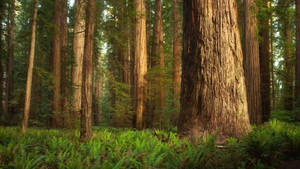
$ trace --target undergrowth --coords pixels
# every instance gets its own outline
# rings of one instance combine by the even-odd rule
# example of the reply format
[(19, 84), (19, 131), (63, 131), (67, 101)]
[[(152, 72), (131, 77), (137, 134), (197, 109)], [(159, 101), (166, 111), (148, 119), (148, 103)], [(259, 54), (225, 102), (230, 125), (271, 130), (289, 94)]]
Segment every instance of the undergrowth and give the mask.
[(195, 168), (204, 169), (225, 168), (223, 169), (262, 168), (278, 168), (280, 161), (296, 159), (300, 159), (300, 127), (295, 125), (274, 120), (261, 127), (254, 127), (251, 133), (240, 140), (232, 138), (228, 138), (226, 144), (220, 148), (216, 143), (216, 136), (208, 136), (205, 140), (201, 140), (197, 145), (192, 144), (187, 140), (178, 138), (176, 132), (154, 131), (150, 130), (136, 131), (127, 129), (99, 128), (95, 128), (93, 138), (89, 141), (85, 143), (79, 143), (79, 131), (66, 131), (39, 129), (29, 129), (25, 135), (21, 134), (18, 128), (8, 128), (0, 127), (0, 168), (5, 169), (37, 169), (35, 168), (54, 169), (58, 168), (65, 169), (78, 169), (93, 168), (116, 169), (120, 168), (129, 169), (152, 169), (156, 168), (185, 169), (191, 169)]

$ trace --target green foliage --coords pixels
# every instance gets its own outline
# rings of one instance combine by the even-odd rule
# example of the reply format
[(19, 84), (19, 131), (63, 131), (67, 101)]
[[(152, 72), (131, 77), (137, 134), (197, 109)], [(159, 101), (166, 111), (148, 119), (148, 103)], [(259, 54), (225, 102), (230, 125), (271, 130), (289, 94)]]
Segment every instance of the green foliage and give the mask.
[(275, 120), (261, 127), (255, 127), (251, 133), (240, 141), (229, 137), (224, 145), (218, 146), (216, 136), (209, 136), (195, 145), (184, 139), (179, 139), (176, 133), (157, 130), (153, 131), (151, 130), (137, 131), (125, 129), (111, 129), (95, 128), (94, 137), (89, 141), (85, 143), (79, 143), (79, 131), (66, 131), (33, 129), (29, 129), (25, 135), (21, 134), (18, 128), (0, 128), (0, 168), (66, 168), (128, 168), (177, 168), (181, 169), (194, 168), (206, 169), (221, 168), (227, 169), (246, 168), (274, 168), (278, 167), (280, 161), (299, 158), (300, 150), (300, 127), (293, 124), (289, 124)]

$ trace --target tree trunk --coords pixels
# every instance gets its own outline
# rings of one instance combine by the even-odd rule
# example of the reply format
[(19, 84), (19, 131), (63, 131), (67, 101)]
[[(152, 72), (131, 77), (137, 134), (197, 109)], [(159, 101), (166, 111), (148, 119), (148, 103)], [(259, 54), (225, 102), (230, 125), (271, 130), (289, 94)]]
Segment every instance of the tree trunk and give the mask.
[(2, 22), (4, 18), (3, 16), (4, 14), (4, 7), (5, 5), (3, 1), (1, 2), (0, 3), (0, 113), (1, 111), (0, 116), (1, 119), (3, 115), (3, 103), (2, 105), (3, 101), (3, 71), (2, 58), (4, 57), (3, 54), (4, 53), (3, 50), (4, 47), (2, 41), (3, 31), (3, 27)]
[(101, 72), (101, 58), (100, 53), (98, 57), (97, 55), (97, 61), (94, 72), (95, 81), (94, 88), (94, 94), (95, 98), (93, 102), (94, 104), (94, 113), (95, 111), (94, 118), (94, 124), (99, 125), (100, 125), (101, 121), (101, 112), (102, 114), (101, 107), (101, 96), (102, 86), (102, 82), (101, 77), (102, 79)]
[(85, 20), (86, 10), (85, 12), (86, 1), (84, 0), (76, 0), (75, 5), (75, 16), (74, 31), (73, 50), (74, 58), (74, 62), (72, 74), (72, 83), (73, 87), (72, 100), (72, 112), (73, 112), (72, 116), (74, 120), (73, 122), (73, 126), (77, 127), (79, 123), (80, 119), (80, 115), (82, 94), (81, 95), (82, 89), (82, 65), (84, 52), (85, 34)]
[(173, 57), (174, 61), (173, 66), (174, 72), (173, 76), (174, 86), (175, 103), (175, 107), (180, 107), (179, 99), (180, 95), (180, 84), (181, 80), (180, 73), (181, 60), (180, 55), (180, 26), (178, 8), (178, 0), (173, 0), (173, 20), (174, 18), (173, 27)]
[(61, 8), (62, 3), (61, 5), (62, 0), (55, 0), (54, 4), (55, 4), (54, 24), (53, 51), (53, 78), (54, 82), (53, 95), (53, 112), (52, 123), (53, 127), (60, 127), (63, 123), (61, 111), (61, 39), (61, 22), (61, 13), (62, 15)]
[(82, 100), (81, 121), (81, 125), (80, 138), (82, 141), (89, 140), (92, 136), (92, 85), (93, 65), (92, 58), (93, 60), (94, 33), (96, 5), (95, 0), (88, 0), (87, 15), (86, 19), (87, 23), (86, 26), (84, 55), (83, 62), (82, 84)]
[(300, 107), (300, 0), (296, 0), (296, 77), (296, 91), (295, 89), (296, 95), (296, 103), (297, 107)]
[(250, 124), (248, 114), (246, 92), (243, 65), (243, 57), (237, 20), (237, 6), (235, 0), (208, 0), (204, 1), (200, 0), (184, 0), (183, 5), (184, 10), (183, 37), (182, 77), (181, 100), (181, 108), (178, 127), (181, 135), (190, 136), (195, 138), (206, 133), (212, 134), (218, 131), (221, 136), (226, 136), (239, 137), (250, 130)]
[(157, 118), (156, 119), (154, 114), (154, 122), (158, 122), (160, 128), (161, 128), (163, 109), (165, 100), (164, 87), (163, 88), (164, 84), (163, 82), (164, 78), (164, 67), (165, 67), (164, 63), (164, 59), (163, 38), (163, 30), (162, 9), (162, 1), (160, 0), (156, 0), (155, 7), (156, 5), (155, 19), (154, 36), (153, 53), (153, 57), (155, 64), (160, 66), (160, 69), (158, 75), (158, 82), (156, 92), (158, 98), (156, 100), (156, 111), (154, 112), (159, 113), (158, 114)]
[(11, 112), (12, 107), (10, 102), (11, 102), (13, 90), (13, 77), (14, 57), (14, 39), (15, 19), (15, 0), (12, 0), (9, 4), (9, 9), (7, 30), (8, 34), (7, 45), (7, 60), (6, 79), (6, 83), (5, 102), (4, 111), (6, 114), (7, 119), (5, 120), (9, 121), (12, 116)]
[[(261, 28), (259, 32), (260, 36), (263, 39), (260, 41), (259, 48), (260, 68), (261, 86), (261, 92), (262, 112), (262, 122), (265, 122), (269, 120), (270, 116), (271, 109), (270, 104), (271, 104), (270, 99), (270, 59), (270, 29), (270, 13), (265, 13), (268, 15), (263, 15), (263, 17), (261, 17), (259, 21), (261, 26)], [(261, 13), (266, 14), (262, 12), (266, 9), (268, 9), (269, 0), (264, 0), (263, 2), (263, 6), (264, 10), (259, 9)]]
[(68, 60), (69, 62), (68, 49), (68, 25), (67, 21), (68, 17), (68, 1), (64, 1), (60, 4), (62, 4), (61, 11), (62, 12), (61, 17), (61, 29), (60, 27), (61, 35), (61, 58), (62, 62), (61, 69), (61, 80), (62, 78), (61, 87), (62, 92), (61, 90), (62, 109), (63, 123), (63, 127), (70, 128), (71, 128), (71, 123), (70, 125), (71, 117), (69, 109), (70, 108), (69, 101), (69, 65)]
[(261, 94), (260, 70), (259, 55), (259, 45), (257, 33), (257, 22), (256, 15), (253, 9), (256, 9), (256, 5), (254, 0), (244, 0), (245, 20), (244, 25), (245, 23), (244, 30), (244, 63), (245, 79), (247, 92), (248, 110), (251, 125), (252, 124), (256, 124), (258, 125), (262, 123), (262, 117)]
[(32, 80), (33, 69), (34, 59), (35, 49), (36, 31), (36, 24), (37, 16), (38, 4), (38, 0), (34, 0), (34, 9), (32, 23), (31, 35), (31, 39), (29, 55), (29, 62), (27, 76), (26, 87), (25, 104), (23, 117), (22, 126), (22, 131), (23, 133), (26, 132), (27, 127), (28, 123), (30, 107), (31, 92)]
[(135, 62), (134, 66), (135, 86), (135, 94), (136, 102), (135, 106), (136, 112), (136, 128), (138, 129), (142, 129), (143, 125), (143, 112), (145, 111), (146, 89), (146, 80), (145, 76), (147, 72), (147, 51), (146, 30), (146, 13), (145, 4), (144, 0), (136, 0), (136, 17), (135, 50)]

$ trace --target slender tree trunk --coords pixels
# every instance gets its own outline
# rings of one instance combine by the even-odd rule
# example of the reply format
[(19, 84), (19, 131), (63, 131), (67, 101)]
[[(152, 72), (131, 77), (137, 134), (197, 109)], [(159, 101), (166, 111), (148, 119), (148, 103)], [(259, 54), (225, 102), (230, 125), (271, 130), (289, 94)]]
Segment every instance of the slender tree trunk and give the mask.
[(101, 112), (102, 114), (101, 107), (101, 98), (102, 84), (101, 77), (102, 79), (101, 72), (101, 55), (97, 56), (97, 61), (96, 66), (94, 72), (95, 81), (94, 88), (94, 94), (95, 98), (93, 102), (94, 102), (95, 107), (94, 112), (95, 112), (94, 119), (94, 124), (99, 125), (101, 122)]
[(135, 85), (136, 105), (135, 103), (136, 115), (136, 128), (138, 129), (142, 129), (143, 125), (143, 112), (145, 111), (146, 89), (146, 81), (145, 76), (147, 72), (147, 51), (146, 30), (146, 16), (145, 1), (143, 0), (136, 0), (136, 12), (137, 18), (136, 16), (136, 20), (135, 47), (135, 62), (134, 67)]
[(173, 21), (174, 19), (173, 26), (173, 57), (174, 61), (173, 66), (174, 71), (173, 74), (174, 87), (175, 103), (174, 105), (177, 107), (180, 107), (179, 96), (180, 98), (180, 84), (181, 80), (180, 73), (181, 60), (180, 55), (180, 26), (178, 8), (178, 0), (173, 0)]
[(25, 103), (23, 118), (22, 125), (22, 131), (23, 133), (26, 132), (27, 127), (28, 123), (30, 107), (31, 92), (32, 80), (33, 69), (34, 59), (35, 49), (36, 31), (36, 24), (37, 16), (38, 4), (38, 0), (34, 0), (34, 7), (32, 23), (31, 35), (31, 39), (29, 55), (29, 62), (27, 76), (26, 88)]
[(271, 70), (272, 86), (272, 106), (271, 110), (275, 110), (276, 108), (276, 99), (275, 86), (276, 80), (275, 82), (274, 66), (274, 52), (273, 45), (274, 47), (273, 42), (273, 29), (274, 31), (273, 24), (273, 19), (271, 16), (271, 26), (270, 30), (271, 28), (270, 35), (270, 46), (271, 62)]
[(222, 136), (228, 136), (239, 137), (250, 131), (250, 124), (248, 115), (246, 91), (243, 67), (243, 56), (237, 19), (237, 6), (235, 0), (183, 0), (183, 6), (184, 10), (183, 37), (182, 77), (181, 100), (181, 109), (178, 128), (181, 135), (190, 136), (196, 138), (207, 133), (211, 134), (217, 132)]
[(60, 27), (61, 33), (61, 58), (62, 62), (61, 69), (62, 70), (61, 75), (62, 82), (61, 83), (61, 90), (62, 109), (63, 123), (63, 127), (70, 128), (71, 128), (71, 123), (70, 125), (71, 117), (69, 109), (70, 108), (69, 101), (69, 66), (68, 59), (69, 61), (68, 48), (68, 25), (67, 21), (68, 17), (68, 1), (64, 1), (60, 4), (62, 5), (61, 10), (62, 14), (61, 15), (61, 29)]
[(85, 12), (86, 1), (84, 0), (76, 0), (75, 5), (75, 16), (74, 31), (73, 50), (74, 58), (74, 62), (72, 74), (72, 82), (73, 86), (72, 101), (73, 114), (72, 116), (74, 120), (74, 124), (73, 125), (77, 126), (80, 119), (80, 115), (82, 94), (81, 95), (82, 89), (82, 65), (84, 52), (85, 34), (85, 20), (86, 10)]
[(2, 105), (3, 101), (3, 66), (2, 64), (3, 52), (4, 54), (3, 49), (4, 47), (2, 41), (3, 31), (3, 27), (2, 22), (4, 18), (3, 16), (4, 14), (4, 7), (5, 5), (3, 1), (1, 2), (0, 3), (0, 118), (2, 118), (3, 114), (3, 103)]
[[(261, 92), (262, 112), (262, 121), (265, 122), (269, 120), (270, 116), (271, 108), (270, 103), (271, 105), (270, 96), (271, 96), (270, 91), (270, 39), (270, 17), (269, 13), (266, 14), (269, 14), (263, 17), (259, 20), (261, 27), (259, 34), (262, 39), (260, 42), (259, 47), (260, 68), (261, 86)], [(265, 9), (268, 9), (269, 0), (264, 0), (263, 2), (263, 6), (261, 6)], [(263, 12), (262, 9), (261, 12)]]
[(156, 8), (155, 17), (154, 37), (154, 43), (153, 52), (154, 60), (155, 64), (160, 66), (160, 69), (158, 77), (157, 93), (158, 97), (156, 105), (156, 111), (159, 115), (158, 116), (157, 122), (158, 122), (160, 129), (161, 127), (163, 110), (165, 99), (163, 79), (164, 81), (164, 70), (165, 64), (164, 66), (164, 61), (163, 36), (163, 29), (162, 10), (162, 1), (160, 0), (156, 0), (155, 3)]
[(53, 112), (52, 123), (53, 127), (59, 127), (63, 124), (61, 110), (61, 40), (62, 42), (61, 35), (62, 35), (61, 28), (61, 15), (62, 17), (61, 6), (61, 0), (55, 0), (54, 4), (55, 4), (54, 24), (54, 28), (53, 55), (53, 73), (54, 79), (53, 77), (54, 82), (53, 95)]
[(296, 0), (296, 77), (296, 91), (295, 89), (296, 95), (296, 106), (299, 107), (300, 107), (300, 0)]
[(262, 123), (262, 117), (261, 94), (260, 70), (259, 55), (259, 45), (257, 33), (257, 21), (255, 12), (252, 10), (256, 8), (255, 0), (244, 0), (245, 19), (244, 36), (245, 36), (244, 47), (244, 63), (245, 79), (247, 92), (248, 110), (250, 120), (251, 124), (258, 124), (258, 125)]
[(81, 126), (80, 137), (82, 141), (87, 140), (91, 138), (92, 136), (92, 79), (93, 69), (92, 71), (93, 66), (92, 62), (93, 57), (94, 35), (95, 19), (96, 5), (95, 0), (88, 0), (87, 15), (87, 19), (86, 17), (87, 22), (86, 26), (85, 43), (85, 49), (83, 61), (82, 86), (82, 100), (81, 121)]
[(8, 34), (7, 47), (7, 62), (6, 79), (6, 83), (5, 102), (5, 106), (4, 106), (7, 119), (9, 121), (12, 116), (11, 111), (12, 108), (10, 104), (12, 98), (13, 88), (13, 77), (14, 57), (14, 41), (15, 17), (15, 0), (11, 0), (11, 2), (9, 2), (9, 9), (7, 30)]

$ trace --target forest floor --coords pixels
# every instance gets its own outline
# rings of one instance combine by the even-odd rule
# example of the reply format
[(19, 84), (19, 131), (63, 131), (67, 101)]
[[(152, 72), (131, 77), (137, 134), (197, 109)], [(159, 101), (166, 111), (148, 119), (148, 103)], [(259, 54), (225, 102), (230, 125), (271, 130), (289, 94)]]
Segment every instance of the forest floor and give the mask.
[(44, 168), (55, 169), (59, 168), (64, 169), (78, 169), (93, 168), (116, 169), (121, 168), (128, 169), (133, 168), (148, 169), (152, 169), (156, 168), (161, 169), (167, 168), (174, 169), (191, 169), (196, 168), (210, 169), (221, 168), (225, 169), (252, 168), (260, 169), (267, 168), (292, 169), (296, 167), (300, 168), (300, 126), (295, 124), (282, 122), (274, 120), (260, 127), (253, 127), (253, 131), (240, 140), (229, 138), (226, 141), (225, 148), (216, 148), (216, 136), (208, 136), (205, 140), (201, 140), (197, 145), (193, 144), (186, 140), (178, 138), (176, 132), (155, 130), (150, 130), (138, 131), (127, 129), (103, 128), (94, 128), (94, 135), (92, 139), (85, 143), (79, 143), (79, 132), (75, 130), (70, 131), (64, 130), (52, 130), (32, 128), (25, 134), (21, 133), (19, 128), (15, 127), (0, 127), (0, 168), (5, 169), (29, 169)]

